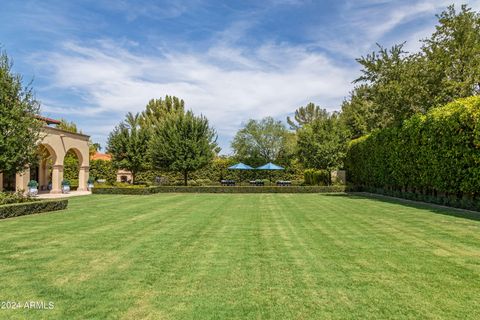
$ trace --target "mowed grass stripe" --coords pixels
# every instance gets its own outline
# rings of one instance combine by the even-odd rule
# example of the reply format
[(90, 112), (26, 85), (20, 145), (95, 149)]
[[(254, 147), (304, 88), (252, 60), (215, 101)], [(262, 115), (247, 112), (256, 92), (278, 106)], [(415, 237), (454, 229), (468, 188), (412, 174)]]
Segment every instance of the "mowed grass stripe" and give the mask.
[[(166, 272), (177, 275), (179, 271), (171, 268), (170, 264), (175, 264), (175, 268), (179, 268), (182, 263), (178, 262), (177, 257), (185, 257), (187, 251), (191, 249), (193, 240), (200, 241), (202, 229), (210, 227), (211, 223), (208, 219), (192, 219), (191, 213), (192, 201), (200, 207), (204, 207), (202, 203), (208, 199), (198, 199), (187, 198), (170, 208), (159, 204), (163, 212), (167, 212), (175, 218), (167, 226), (161, 226), (152, 221), (144, 221), (148, 226), (132, 239), (132, 243), (125, 252), (124, 260), (129, 262), (122, 271), (108, 273), (106, 279), (92, 279), (93, 283), (100, 281), (103, 288), (109, 288), (112, 284), (121, 283), (123, 288), (113, 287), (109, 290), (105, 290), (106, 297), (104, 299), (110, 303), (112, 307), (121, 306), (120, 312), (125, 312), (129, 315), (138, 316), (137, 312), (131, 314), (131, 310), (138, 310), (140, 305), (149, 303), (148, 299), (152, 296), (149, 292), (157, 279), (162, 279)], [(107, 308), (103, 316), (108, 317), (109, 313)], [(185, 263), (193, 263), (189, 258)], [(86, 283), (85, 286), (91, 287), (91, 283)], [(91, 308), (92, 312), (95, 312), (95, 308)], [(127, 278), (123, 277), (128, 274)]]
[(71, 199), (69, 209), (65, 211), (0, 221), (0, 266), (3, 270), (0, 294), (6, 299), (51, 300), (56, 302), (55, 310), (0, 310), (0, 318), (97, 319), (297, 319), (419, 318), (475, 319), (480, 317), (478, 306), (473, 301), (480, 295), (479, 221), (454, 217), (448, 210), (348, 195), (288, 194), (166, 194), (146, 196), (95, 196)]

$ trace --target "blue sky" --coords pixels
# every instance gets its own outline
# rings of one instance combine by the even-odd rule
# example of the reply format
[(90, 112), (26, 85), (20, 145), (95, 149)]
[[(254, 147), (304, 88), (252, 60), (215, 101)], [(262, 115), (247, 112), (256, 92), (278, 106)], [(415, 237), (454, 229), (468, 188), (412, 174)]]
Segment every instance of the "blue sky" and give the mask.
[[(26, 82), (32, 80), (44, 115), (76, 122), (81, 129), (104, 147), (109, 133), (124, 117), (125, 113), (142, 111), (149, 99), (175, 95), (185, 99), (187, 108), (207, 116), (217, 131), (223, 152), (228, 154), (230, 142), (236, 131), (248, 119), (272, 116), (282, 121), (298, 107), (311, 101), (330, 110), (338, 110), (342, 101), (352, 88), (352, 82), (359, 74), (359, 66), (354, 59), (373, 51), (377, 42), (387, 47), (405, 41), (408, 50), (415, 51), (420, 47), (419, 39), (428, 37), (434, 29), (435, 15), (452, 3), (460, 4), (465, 2), (437, 0), (371, 1), (312, 1), (290, 0), (238, 1), (161, 1), (145, 0), (25, 1), (3, 0), (0, 5), (0, 43), (14, 61), (14, 70), (22, 74)], [(476, 10), (480, 10), (480, 0), (467, 2)]]

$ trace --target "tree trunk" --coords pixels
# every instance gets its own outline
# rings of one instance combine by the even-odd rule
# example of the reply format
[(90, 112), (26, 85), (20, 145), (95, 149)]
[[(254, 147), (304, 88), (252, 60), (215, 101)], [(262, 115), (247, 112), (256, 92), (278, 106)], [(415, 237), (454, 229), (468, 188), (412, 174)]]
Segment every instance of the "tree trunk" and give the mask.
[(184, 171), (184, 185), (187, 186), (188, 184), (188, 171)]

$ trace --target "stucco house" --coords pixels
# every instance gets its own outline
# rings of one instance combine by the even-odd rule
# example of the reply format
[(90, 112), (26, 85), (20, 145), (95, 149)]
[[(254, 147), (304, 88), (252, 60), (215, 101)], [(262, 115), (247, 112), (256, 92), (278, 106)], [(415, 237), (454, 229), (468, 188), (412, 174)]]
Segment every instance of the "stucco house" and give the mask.
[(60, 124), (60, 121), (44, 117), (36, 117), (45, 123), (42, 129), (41, 137), (38, 143), (39, 153), (38, 163), (33, 164), (21, 172), (8, 176), (0, 173), (0, 191), (7, 190), (27, 190), (29, 180), (36, 180), (39, 184), (39, 188), (40, 192), (62, 193), (61, 186), (63, 178), (64, 158), (69, 151), (73, 151), (76, 155), (79, 161), (78, 191), (86, 191), (89, 174), (89, 136), (78, 133), (73, 133), (53, 127), (52, 125)]

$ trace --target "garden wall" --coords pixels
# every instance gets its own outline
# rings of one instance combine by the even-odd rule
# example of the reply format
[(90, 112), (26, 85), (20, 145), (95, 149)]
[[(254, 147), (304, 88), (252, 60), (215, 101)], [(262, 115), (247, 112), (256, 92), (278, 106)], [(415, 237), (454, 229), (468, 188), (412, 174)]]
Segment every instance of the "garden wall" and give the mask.
[(351, 142), (347, 154), (346, 162), (347, 180), (361, 190), (425, 201), (476, 210), (480, 210), (480, 97), (471, 97), (453, 102), (445, 106), (433, 109), (424, 115), (417, 115), (404, 122), (400, 127), (387, 128)]

